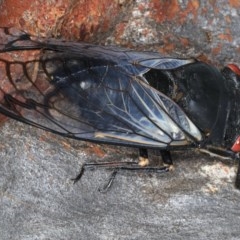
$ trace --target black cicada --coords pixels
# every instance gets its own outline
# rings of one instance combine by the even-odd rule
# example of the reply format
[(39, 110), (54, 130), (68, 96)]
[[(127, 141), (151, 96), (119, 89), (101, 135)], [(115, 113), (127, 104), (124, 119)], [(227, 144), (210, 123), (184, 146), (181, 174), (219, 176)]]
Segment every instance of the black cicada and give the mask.
[[(193, 147), (225, 157), (237, 158), (240, 150), (240, 110), (237, 103), (240, 95), (240, 80), (239, 69), (234, 65), (229, 65), (220, 72), (214, 67), (194, 59), (177, 59), (165, 57), (157, 53), (139, 52), (113, 47), (107, 47), (81, 43), (76, 43), (50, 39), (37, 39), (25, 33), (3, 28), (0, 33), (0, 74), (1, 78), (0, 93), (0, 112), (5, 115), (28, 124), (68, 137), (86, 141), (110, 144), (125, 145), (140, 149), (139, 165), (133, 164), (111, 165), (115, 170), (112, 179), (119, 169), (151, 169), (148, 165), (147, 149), (155, 148), (160, 150), (164, 163), (172, 165), (170, 151), (189, 147)], [(80, 178), (85, 167), (95, 165), (90, 163), (85, 165), (76, 180)], [(153, 169), (167, 171), (167, 168)], [(237, 179), (237, 187), (240, 187), (240, 181)]]

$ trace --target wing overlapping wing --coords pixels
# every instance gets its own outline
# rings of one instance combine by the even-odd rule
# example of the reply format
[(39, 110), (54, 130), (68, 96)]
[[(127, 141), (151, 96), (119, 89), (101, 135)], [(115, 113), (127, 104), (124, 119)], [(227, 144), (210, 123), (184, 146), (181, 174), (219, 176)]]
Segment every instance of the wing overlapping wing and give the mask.
[[(17, 37), (6, 44), (1, 45), (0, 52), (1, 97), (0, 112), (13, 118), (65, 136), (85, 140), (134, 146), (163, 148), (169, 146), (180, 146), (198, 142), (202, 139), (201, 133), (188, 118), (178, 105), (162, 93), (150, 86), (143, 75), (151, 68), (164, 69), (172, 69), (192, 63), (194, 60), (164, 58), (155, 53), (140, 53), (112, 47), (105, 47), (79, 43), (72, 43), (54, 40), (32, 40), (29, 35), (24, 37)], [(24, 55), (28, 53), (28, 60)]]

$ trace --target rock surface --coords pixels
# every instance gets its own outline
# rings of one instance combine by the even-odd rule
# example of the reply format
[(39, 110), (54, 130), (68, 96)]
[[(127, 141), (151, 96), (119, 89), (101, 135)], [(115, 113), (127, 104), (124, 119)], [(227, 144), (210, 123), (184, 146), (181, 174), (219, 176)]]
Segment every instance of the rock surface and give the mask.
[[(210, 239), (239, 239), (240, 211), (239, 207), (240, 191), (233, 188), (237, 162), (231, 161), (223, 161), (190, 151), (173, 153), (175, 171), (162, 175), (126, 172), (119, 173), (110, 191), (104, 194), (98, 192), (98, 187), (103, 185), (110, 172), (105, 170), (87, 171), (80, 182), (74, 185), (70, 179), (76, 175), (84, 162), (114, 160), (128, 161), (137, 159), (137, 150), (125, 148), (95, 145), (63, 138), (10, 120), (1, 125), (0, 148), (0, 239), (6, 240), (79, 239)], [(140, 50), (155, 50), (167, 55), (182, 57), (196, 57), (220, 67), (230, 62), (239, 63), (240, 35), (239, 27), (240, 17), (240, 5), (238, 0), (220, 1), (175, 0), (167, 1), (152, 0), (120, 1), (71, 1), (67, 0), (27, 1), (17, 1), (0, 1), (0, 26), (14, 26), (38, 36), (55, 37), (105, 44), (115, 44)]]

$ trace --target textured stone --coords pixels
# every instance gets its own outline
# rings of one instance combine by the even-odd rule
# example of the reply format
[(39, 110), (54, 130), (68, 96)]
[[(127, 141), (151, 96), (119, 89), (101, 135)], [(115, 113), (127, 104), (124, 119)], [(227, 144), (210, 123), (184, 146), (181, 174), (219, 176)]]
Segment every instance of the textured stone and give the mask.
[[(239, 207), (240, 192), (234, 189), (234, 179), (237, 163), (231, 160), (225, 161), (189, 151), (173, 153), (175, 171), (163, 175), (123, 172), (118, 175), (110, 191), (105, 194), (98, 193), (98, 187), (103, 185), (111, 172), (105, 170), (87, 171), (80, 182), (73, 185), (70, 179), (78, 173), (81, 163), (93, 161), (121, 160), (125, 161), (136, 160), (138, 155), (136, 149), (96, 145), (64, 138), (12, 121), (1, 124), (0, 149), (0, 240), (52, 239), (194, 239), (239, 239), (240, 212)], [(6, 0), (0, 2), (0, 26), (14, 26), (38, 36), (54, 37), (93, 42), (101, 44), (115, 44), (140, 50), (154, 50), (166, 55), (182, 57), (195, 57), (220, 66), (232, 62), (238, 64), (240, 60), (239, 54), (240, 34), (239, 28), (240, 10), (238, 0), (201, 0), (175, 0), (97, 1), (70, 1), (64, 0), (30, 1), (24, 0), (18, 1)], [(1, 84), (4, 84), (3, 69), (0, 65)], [(34, 55), (22, 53), (24, 58), (31, 59)], [(18, 57), (10, 54), (9, 58)], [(13, 74), (18, 75), (18, 68)], [(9, 92), (9, 85), (4, 86)]]

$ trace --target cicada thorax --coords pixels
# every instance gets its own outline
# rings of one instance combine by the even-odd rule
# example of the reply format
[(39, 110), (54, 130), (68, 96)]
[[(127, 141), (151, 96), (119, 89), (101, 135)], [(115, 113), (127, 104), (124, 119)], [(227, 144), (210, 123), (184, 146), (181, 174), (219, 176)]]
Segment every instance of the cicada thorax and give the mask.
[(202, 62), (197, 62), (169, 71), (165, 71), (153, 70), (153, 72), (149, 71), (146, 77), (151, 85), (152, 85), (175, 101), (185, 112), (192, 121), (201, 131), (205, 137), (204, 144), (212, 144), (216, 146), (224, 146), (225, 142), (224, 141), (227, 121), (230, 109), (229, 108), (230, 101), (229, 98), (229, 94), (226, 87), (225, 79), (217, 69)]

